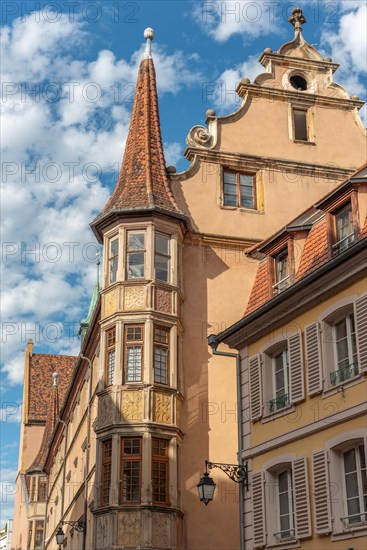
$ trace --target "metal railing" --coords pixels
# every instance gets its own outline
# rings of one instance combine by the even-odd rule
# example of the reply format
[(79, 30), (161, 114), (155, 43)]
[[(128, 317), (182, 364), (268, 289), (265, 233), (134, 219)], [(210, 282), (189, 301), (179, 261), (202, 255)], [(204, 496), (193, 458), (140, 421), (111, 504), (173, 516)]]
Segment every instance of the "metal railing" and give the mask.
[(347, 380), (357, 375), (358, 373), (358, 363), (357, 362), (341, 367), (337, 370), (331, 373), (330, 374), (330, 381), (331, 385), (335, 385)]
[(341, 252), (346, 249), (354, 242), (355, 238), (354, 232), (353, 232), (348, 235), (337, 242), (333, 245), (332, 244), (333, 254), (337, 254)]
[(274, 293), (277, 294), (281, 292), (290, 286), (290, 277), (288, 274), (288, 276), (282, 279), (272, 286), (273, 290)]
[(295, 539), (295, 529), (291, 528), (292, 529), (289, 529), (281, 531), (274, 533), (274, 535), (278, 540)]
[[(367, 512), (361, 512), (357, 514), (348, 515), (350, 516), (341, 517), (340, 519), (344, 522), (349, 526), (350, 525), (364, 523), (367, 521)], [(351, 520), (351, 518), (355, 518), (357, 520), (355, 521)], [(364, 517), (364, 519), (361, 518)]]
[(269, 412), (270, 413), (274, 412), (282, 408), (283, 408), (289, 404), (289, 396), (290, 395), (286, 394), (285, 395), (279, 396), (273, 399), (268, 402)]

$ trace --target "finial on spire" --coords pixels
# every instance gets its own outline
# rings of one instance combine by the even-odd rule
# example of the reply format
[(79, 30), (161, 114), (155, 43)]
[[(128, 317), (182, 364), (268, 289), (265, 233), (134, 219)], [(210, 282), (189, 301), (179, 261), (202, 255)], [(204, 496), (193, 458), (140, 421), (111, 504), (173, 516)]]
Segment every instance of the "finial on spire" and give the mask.
[(290, 16), (288, 20), (293, 26), (296, 33), (303, 30), (302, 29), (302, 24), (306, 23), (307, 22), (305, 17), (304, 16), (301, 8), (294, 8), (292, 11), (292, 15)]
[(52, 374), (53, 380), (53, 387), (56, 388), (58, 387), (58, 380), (59, 374), (57, 372), (53, 372)]
[(145, 29), (144, 33), (144, 37), (147, 41), (144, 54), (144, 59), (150, 59), (152, 58), (151, 51), (151, 43), (155, 37), (155, 33), (153, 29), (149, 27)]

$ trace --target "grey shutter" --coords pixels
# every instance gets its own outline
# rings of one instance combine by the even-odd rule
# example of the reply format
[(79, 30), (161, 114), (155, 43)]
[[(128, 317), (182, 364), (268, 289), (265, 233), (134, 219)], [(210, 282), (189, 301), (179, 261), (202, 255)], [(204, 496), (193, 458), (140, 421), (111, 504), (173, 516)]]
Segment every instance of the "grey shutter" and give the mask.
[(322, 390), (322, 381), (321, 358), (321, 353), (319, 329), (318, 323), (313, 324), (305, 326), (306, 355), (306, 362), (307, 384), (308, 395), (312, 395), (318, 393)]
[(328, 471), (327, 452), (323, 450), (321, 451), (313, 452), (312, 458), (313, 468), (312, 477), (314, 501), (315, 527), (316, 534), (327, 534), (331, 532), (331, 521), (329, 481)]
[(302, 457), (293, 461), (293, 472), (294, 494), (294, 504), (295, 522), (296, 538), (300, 539), (312, 536), (311, 535), (310, 503), (309, 496), (308, 484), (307, 465), (307, 461), (306, 457)]
[(260, 358), (259, 354), (258, 354), (249, 358), (249, 376), (250, 398), (250, 408), (251, 420), (255, 421), (261, 418), (262, 414), (262, 398), (261, 375), (261, 367)]
[(305, 397), (304, 392), (304, 384), (303, 361), (302, 338), (302, 334), (298, 332), (289, 337), (288, 342), (289, 361), (290, 373), (290, 402), (295, 403), (302, 401)]
[(367, 293), (361, 297), (357, 299), (354, 305), (354, 309), (355, 321), (358, 362), (359, 369), (362, 373), (367, 371)]
[(264, 482), (264, 472), (258, 472), (252, 474), (251, 480), (253, 508), (253, 538), (254, 548), (262, 547), (266, 545), (265, 532), (266, 534), (265, 525), (265, 505)]

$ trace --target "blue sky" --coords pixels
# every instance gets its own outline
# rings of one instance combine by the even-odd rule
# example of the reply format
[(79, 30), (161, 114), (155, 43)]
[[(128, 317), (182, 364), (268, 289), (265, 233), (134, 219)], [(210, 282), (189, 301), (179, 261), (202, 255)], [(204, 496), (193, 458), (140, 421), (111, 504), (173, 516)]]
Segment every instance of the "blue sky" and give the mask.
[[(144, 46), (143, 31), (148, 25), (154, 28), (153, 56), (157, 73), (162, 131), (167, 162), (184, 171), (188, 164), (183, 156), (186, 135), (192, 126), (204, 123), (206, 109), (215, 108), (218, 114), (227, 114), (240, 106), (233, 88), (244, 75), (252, 79), (263, 70), (257, 59), (266, 46), (276, 50), (294, 34), (287, 20), (294, 3), (266, 0), (234, 2), (150, 1), (58, 2), (19, 2), (3, 0), (1, 6), (2, 84), (2, 114), (1, 137), (3, 167), (1, 199), (2, 216), (1, 309), (2, 344), (1, 349), (1, 504), (0, 527), (12, 516), (12, 487), (17, 467), (19, 426), (22, 398), (23, 354), (27, 339), (33, 336), (36, 353), (78, 354), (80, 343), (74, 335), (79, 321), (85, 317), (95, 278), (94, 260), (97, 247), (88, 223), (100, 212), (113, 188), (124, 148), (138, 67)], [(304, 27), (305, 39), (342, 66), (335, 75), (335, 81), (345, 86), (349, 93), (365, 99), (366, 79), (366, 4), (363, 0), (335, 1), (300, 1), (308, 22)]]

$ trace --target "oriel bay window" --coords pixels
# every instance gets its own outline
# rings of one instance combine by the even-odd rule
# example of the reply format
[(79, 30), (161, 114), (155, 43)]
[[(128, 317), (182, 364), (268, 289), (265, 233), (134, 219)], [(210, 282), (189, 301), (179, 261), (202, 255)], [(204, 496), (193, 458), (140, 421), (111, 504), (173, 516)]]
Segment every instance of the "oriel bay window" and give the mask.
[(115, 351), (116, 343), (116, 332), (115, 327), (106, 333), (107, 344), (106, 347), (106, 352), (105, 375), (105, 382), (106, 386), (112, 385), (114, 381), (115, 364), (116, 350)]
[(144, 337), (143, 333), (144, 329), (144, 325), (125, 325), (124, 344), (124, 362), (125, 382), (138, 382), (142, 380), (143, 351), (144, 341)]
[(102, 459), (101, 482), (101, 496), (100, 501), (102, 506), (109, 504), (109, 497), (111, 482), (112, 458), (112, 439), (108, 439), (102, 443)]
[(229, 206), (247, 208), (252, 209), (256, 209), (256, 179), (254, 175), (248, 174), (244, 174), (232, 171), (224, 170), (223, 175), (223, 206)]
[(168, 470), (169, 464), (168, 447), (169, 443), (166, 439), (154, 438), (152, 440), (152, 481), (153, 503), (160, 504), (168, 504)]
[(154, 383), (167, 384), (168, 382), (168, 375), (169, 353), (169, 329), (162, 327), (158, 326), (154, 326), (154, 357), (153, 361), (154, 379)]
[(127, 234), (126, 257), (126, 279), (143, 279), (145, 276), (145, 232), (141, 231), (128, 231)]
[(170, 236), (158, 233), (155, 233), (155, 252), (154, 261), (155, 275), (155, 279), (164, 282), (170, 282), (170, 264), (171, 260), (170, 249)]
[(120, 482), (120, 503), (139, 503), (141, 498), (141, 473), (142, 451), (141, 445), (142, 441), (140, 437), (130, 438), (125, 437), (121, 439)]

